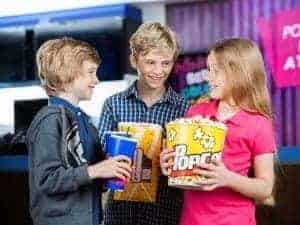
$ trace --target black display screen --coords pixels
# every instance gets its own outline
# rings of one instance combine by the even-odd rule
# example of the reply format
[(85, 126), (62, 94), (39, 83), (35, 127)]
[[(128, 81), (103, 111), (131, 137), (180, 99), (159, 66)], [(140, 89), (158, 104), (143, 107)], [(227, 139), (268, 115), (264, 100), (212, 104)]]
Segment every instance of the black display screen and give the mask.
[(38, 111), (44, 106), (48, 104), (48, 99), (33, 99), (29, 100), (15, 100), (14, 103), (14, 133), (16, 134), (27, 130)]

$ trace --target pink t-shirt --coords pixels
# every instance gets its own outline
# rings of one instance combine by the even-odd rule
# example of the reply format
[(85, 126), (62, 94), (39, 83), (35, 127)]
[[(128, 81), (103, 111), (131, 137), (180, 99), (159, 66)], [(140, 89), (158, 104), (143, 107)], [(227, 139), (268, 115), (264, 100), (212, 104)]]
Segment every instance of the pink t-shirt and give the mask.
[[(246, 176), (252, 173), (252, 163), (254, 158), (258, 155), (266, 153), (273, 153), (276, 148), (273, 130), (271, 121), (262, 115), (241, 110), (231, 118), (225, 122), (228, 128), (222, 155), (222, 159), (227, 168), (240, 174)], [(255, 225), (255, 205), (253, 200), (242, 195), (228, 188), (218, 188), (212, 191), (196, 191), (186, 190), (184, 196), (184, 203), (180, 225)], [(207, 116), (215, 120), (218, 105), (218, 101), (211, 101), (207, 103), (192, 105), (186, 114), (186, 117), (192, 117), (198, 115)]]

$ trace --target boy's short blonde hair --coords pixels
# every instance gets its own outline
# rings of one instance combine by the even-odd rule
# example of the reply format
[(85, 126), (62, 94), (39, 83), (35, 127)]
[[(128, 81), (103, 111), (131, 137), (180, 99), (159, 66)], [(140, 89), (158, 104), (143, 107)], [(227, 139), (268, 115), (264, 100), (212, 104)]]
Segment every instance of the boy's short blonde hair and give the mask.
[(131, 36), (130, 41), (130, 46), (132, 54), (137, 55), (141, 53), (146, 55), (150, 50), (155, 49), (165, 49), (173, 51), (174, 55), (174, 59), (175, 61), (179, 54), (179, 48), (177, 40), (175, 34), (168, 26), (164, 26), (157, 22), (153, 22), (149, 23), (145, 23), (140, 26), (135, 33)]
[(74, 79), (81, 75), (82, 63), (87, 60), (93, 62), (98, 65), (100, 64), (100, 58), (96, 49), (86, 42), (66, 37), (61, 38), (49, 40), (42, 44), (40, 48), (38, 49), (36, 57), (36, 62), (38, 71), (38, 75), (44, 88), (49, 96), (56, 95), (61, 92), (64, 92), (67, 84), (71, 83)]

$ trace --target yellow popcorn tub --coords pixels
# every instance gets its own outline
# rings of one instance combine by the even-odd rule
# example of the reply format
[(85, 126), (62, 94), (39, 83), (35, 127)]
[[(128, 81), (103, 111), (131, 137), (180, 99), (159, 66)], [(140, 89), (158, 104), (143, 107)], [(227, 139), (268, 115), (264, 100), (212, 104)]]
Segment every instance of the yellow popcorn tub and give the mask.
[(143, 202), (155, 202), (160, 172), (159, 161), (159, 155), (161, 150), (162, 138), (162, 128), (160, 125), (148, 123), (120, 122), (118, 125), (118, 131), (124, 131), (132, 137), (138, 141), (137, 150), (133, 162), (133, 170), (131, 180), (125, 185), (125, 189), (121, 192), (114, 192), (114, 200), (136, 201)]
[(192, 174), (192, 170), (200, 163), (209, 163), (212, 159), (220, 157), (224, 146), (224, 142), (227, 129), (224, 123), (214, 121), (201, 117), (196, 117), (189, 119), (179, 119), (171, 122), (166, 125), (166, 131), (167, 135), (166, 140), (167, 148), (173, 148), (175, 152), (174, 164), (170, 175), (168, 179), (168, 185), (178, 187), (189, 189), (198, 186), (194, 183), (199, 179), (203, 179), (203, 177), (194, 175)]

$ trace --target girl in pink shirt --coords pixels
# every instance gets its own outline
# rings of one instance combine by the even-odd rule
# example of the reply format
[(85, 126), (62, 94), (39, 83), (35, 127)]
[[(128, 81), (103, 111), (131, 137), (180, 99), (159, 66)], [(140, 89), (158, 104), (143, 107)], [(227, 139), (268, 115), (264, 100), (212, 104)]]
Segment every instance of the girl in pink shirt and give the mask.
[[(210, 101), (205, 103), (192, 105), (186, 114), (186, 118), (198, 115), (209, 117), (213, 120), (223, 121), (228, 128), (221, 159), (216, 160), (209, 164), (200, 164), (198, 168), (193, 170), (194, 174), (203, 175), (208, 178), (199, 182), (199, 190), (185, 190), (184, 202), (180, 225), (255, 225), (255, 201), (263, 201), (271, 197), (274, 181), (274, 172), (273, 168), (274, 160), (275, 143), (272, 122), (272, 113), (266, 83), (265, 69), (262, 56), (257, 46), (249, 40), (236, 38), (221, 41), (215, 44), (210, 51), (207, 62), (209, 83), (211, 87)], [(165, 149), (161, 154), (161, 163), (162, 171), (165, 175), (169, 174), (172, 163), (168, 162), (174, 155), (174, 151)]]

